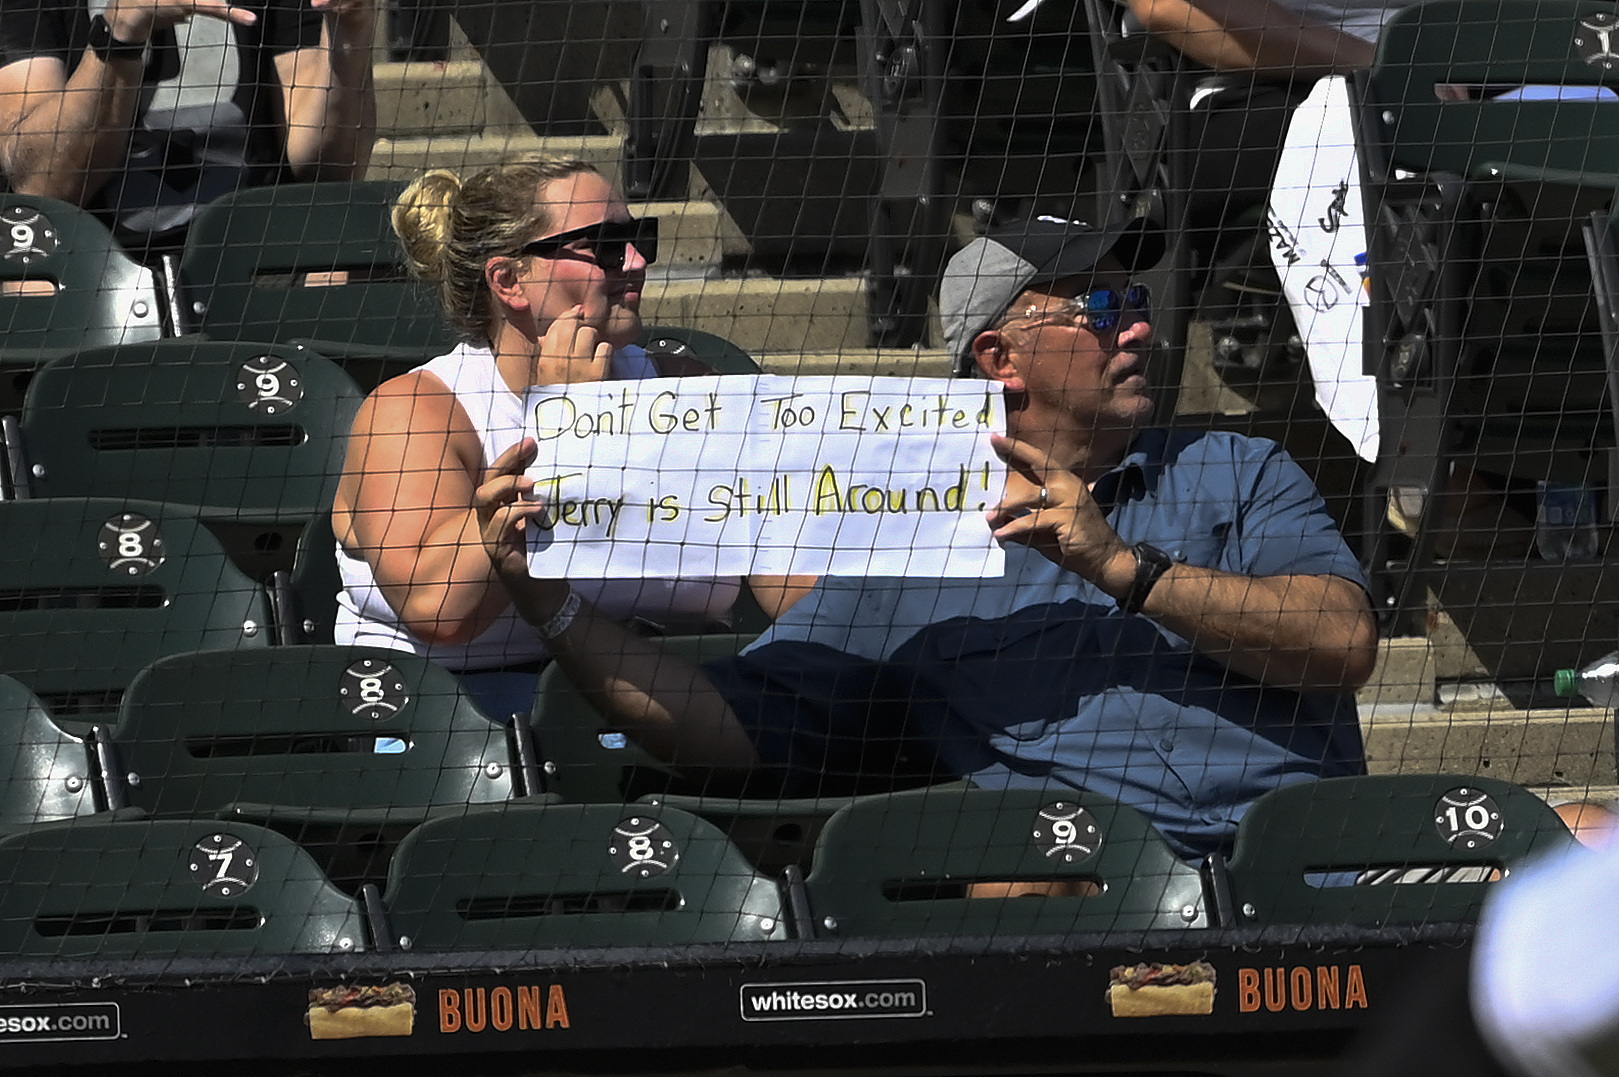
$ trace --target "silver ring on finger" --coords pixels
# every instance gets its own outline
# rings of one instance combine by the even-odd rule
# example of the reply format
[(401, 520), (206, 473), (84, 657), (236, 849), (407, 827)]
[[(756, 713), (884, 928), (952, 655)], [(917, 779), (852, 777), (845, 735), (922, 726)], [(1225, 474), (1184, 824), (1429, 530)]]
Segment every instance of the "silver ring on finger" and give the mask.
[(1049, 491), (1047, 487), (1041, 486), (1037, 509), (1042, 509), (1046, 508), (1049, 502)]

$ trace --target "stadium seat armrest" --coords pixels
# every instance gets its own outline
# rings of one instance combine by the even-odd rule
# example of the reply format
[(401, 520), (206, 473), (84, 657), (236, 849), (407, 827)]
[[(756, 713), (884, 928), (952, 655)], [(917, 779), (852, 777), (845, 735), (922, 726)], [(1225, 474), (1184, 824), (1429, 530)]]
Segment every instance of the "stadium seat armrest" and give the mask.
[(376, 883), (367, 882), (360, 887), (359, 894), (372, 944), (374, 950), (381, 952), (397, 951), (398, 947), (391, 923), (380, 889)]
[(816, 937), (814, 918), (802, 868), (794, 863), (784, 867), (782, 873), (782, 885), (786, 895), (794, 936), (800, 939), (812, 939)]
[(91, 730), (92, 747), (105, 810), (115, 811), (128, 807), (127, 786), (127, 776), (121, 764), (117, 747), (107, 726), (98, 723)]
[(1239, 922), (1236, 910), (1225, 856), (1219, 852), (1213, 852), (1206, 856), (1201, 866), (1205, 890), (1210, 904), (1212, 926), (1234, 925)]

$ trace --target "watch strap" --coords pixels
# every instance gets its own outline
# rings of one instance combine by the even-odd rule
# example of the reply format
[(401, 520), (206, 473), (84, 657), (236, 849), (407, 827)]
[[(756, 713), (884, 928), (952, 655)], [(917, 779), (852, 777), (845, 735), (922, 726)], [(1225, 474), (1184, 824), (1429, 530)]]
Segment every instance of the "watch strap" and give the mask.
[(117, 39), (114, 35), (110, 24), (102, 13), (91, 18), (89, 43), (91, 48), (104, 63), (120, 59), (142, 59), (147, 45), (142, 42), (127, 42)]
[(1148, 597), (1159, 581), (1176, 562), (1167, 552), (1145, 542), (1140, 542), (1131, 547), (1136, 559), (1135, 576), (1130, 590), (1118, 604), (1119, 609), (1127, 614), (1139, 613)]

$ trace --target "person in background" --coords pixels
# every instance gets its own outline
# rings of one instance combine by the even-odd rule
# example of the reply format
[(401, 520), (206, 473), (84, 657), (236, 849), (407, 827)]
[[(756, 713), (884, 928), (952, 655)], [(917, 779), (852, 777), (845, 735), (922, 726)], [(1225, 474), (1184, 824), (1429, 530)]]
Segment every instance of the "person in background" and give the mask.
[(1305, 98), (1318, 77), (1345, 74), (1370, 65), (1382, 24), (1404, 5), (1367, 0), (1128, 0), (1129, 11), (1145, 31), (1169, 43), (1191, 60), (1238, 84), (1234, 92), (1208, 94), (1192, 107), (1188, 137), (1193, 158), (1186, 221), (1192, 247), (1201, 253), (1200, 265), (1205, 268), (1239, 239), (1251, 239), (1258, 229), (1228, 235), (1235, 217), (1267, 201), (1292, 112)]
[(1401, 5), (1372, 0), (1128, 0), (1129, 9), (1146, 30), (1166, 41), (1197, 62), (1216, 71), (1237, 72), (1250, 71), (1267, 81), (1287, 82), (1312, 79), (1328, 74), (1345, 74), (1370, 64), (1380, 27)]
[(1162, 237), (1135, 224), (1107, 231), (1039, 216), (996, 229), (951, 258), (940, 294), (950, 348), (1003, 388), (1009, 429), (993, 443), (1009, 466), (1004, 494), (986, 524), (1007, 552), (1004, 576), (987, 579), (824, 579), (743, 654), (696, 668), (662, 655), (566, 583), (528, 578), (522, 538), (526, 522), (543, 510), (521, 468), (536, 450), (529, 440), (479, 488), (475, 508), (490, 557), (522, 617), (539, 628), (567, 674), (615, 724), (663, 759), (691, 769), (766, 776), (784, 796), (843, 794), (955, 776), (989, 787), (1086, 788), (1136, 807), (1189, 859), (1226, 846), (1248, 804), (1280, 785), (1364, 770), (1353, 691), (1372, 674), (1377, 631), (1358, 566), (1305, 474), (1273, 443), (1226, 433), (1174, 432), (1152, 426), (1149, 295), (1130, 275), (1156, 261)]
[[(401, 194), (392, 218), (416, 275), (437, 285), (445, 312), (467, 341), (416, 370), (384, 383), (366, 400), (356, 418), (332, 515), (343, 590), (336, 629), (337, 642), (377, 645), (423, 654), (462, 674), (463, 682), (490, 715), (501, 719), (530, 710), (539, 668), (549, 654), (545, 633), (520, 617), (482, 546), (475, 504), (487, 471), (510, 471), (524, 454), (522, 394), (528, 387), (710, 372), (689, 360), (655, 361), (636, 345), (646, 268), (657, 257), (657, 220), (635, 218), (607, 179), (583, 161), (545, 161), (487, 167), (463, 177), (444, 169), (427, 173)], [(723, 622), (740, 592), (737, 579), (578, 581), (578, 590), (609, 615), (697, 629)], [(767, 613), (779, 612), (795, 593), (789, 580), (758, 580), (755, 593)]]
[(134, 249), (174, 245), (197, 208), (235, 189), (287, 180), (359, 179), (369, 164), (377, 125), (371, 60), (377, 27), (374, 0), (0, 0), (0, 166), (14, 191), (57, 198), (95, 210)]

